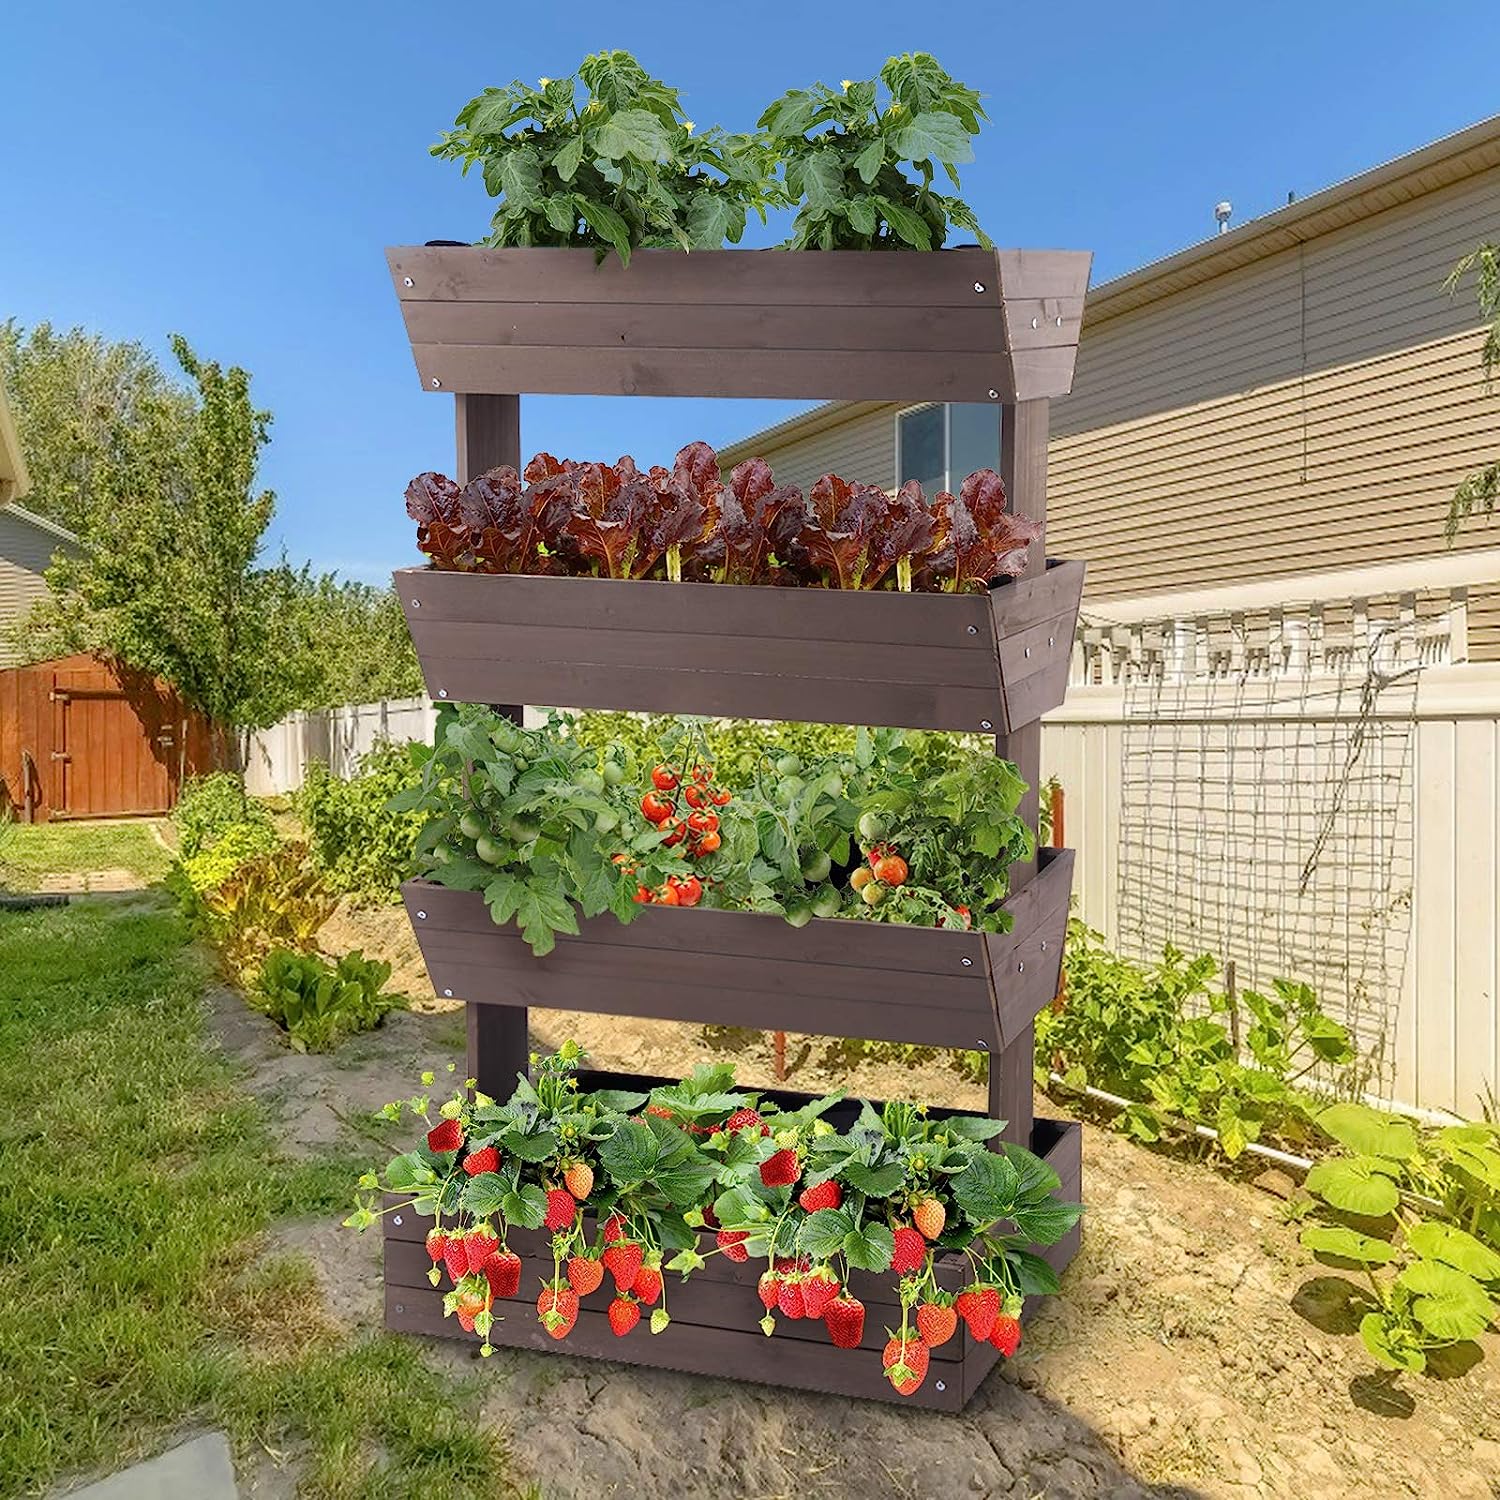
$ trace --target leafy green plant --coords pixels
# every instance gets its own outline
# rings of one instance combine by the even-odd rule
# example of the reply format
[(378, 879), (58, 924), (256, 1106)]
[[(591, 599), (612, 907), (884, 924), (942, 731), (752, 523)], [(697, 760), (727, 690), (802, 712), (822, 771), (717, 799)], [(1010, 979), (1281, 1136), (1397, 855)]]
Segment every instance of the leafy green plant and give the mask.
[(343, 955), (332, 965), (318, 955), (279, 948), (267, 954), (246, 995), (252, 1005), (284, 1029), (294, 1050), (315, 1052), (329, 1050), (341, 1037), (375, 1028), (389, 1011), (404, 1006), (403, 997), (381, 993), (392, 972), (389, 963), (366, 959), (359, 949)]
[[(733, 1263), (766, 1260), (757, 1285), (768, 1336), (777, 1328), (773, 1307), (789, 1318), (822, 1318), (835, 1345), (859, 1347), (865, 1312), (850, 1276), (895, 1274), (903, 1316), (883, 1360), (894, 1388), (908, 1395), (923, 1382), (930, 1347), (953, 1337), (961, 1317), (974, 1338), (1013, 1354), (1022, 1336), (1018, 1316), (1025, 1295), (1056, 1292), (1058, 1278), (1034, 1247), (1054, 1244), (1075, 1226), (1083, 1208), (1057, 1200), (1058, 1177), (1042, 1160), (1013, 1144), (988, 1149), (1004, 1122), (967, 1115), (937, 1116), (904, 1101), (877, 1107), (829, 1095), (790, 1111), (736, 1088), (730, 1068), (712, 1065), (649, 1092), (579, 1091), (574, 1075), (580, 1050), (571, 1042), (538, 1063), (534, 1082), (522, 1077), (508, 1103), (463, 1089), (434, 1110), (426, 1073), (421, 1094), (381, 1111), (392, 1122), (414, 1113), (426, 1129), (425, 1141), (360, 1179), (350, 1226), (363, 1229), (379, 1220), (381, 1192), (436, 1221), (427, 1239), (435, 1288), (449, 1274), (443, 1310), (480, 1337), (485, 1355), (499, 1304), (513, 1317), (528, 1268), (542, 1275), (536, 1314), (551, 1337), (566, 1338), (576, 1323), (580, 1302), (613, 1276), (608, 1319), (621, 1337), (636, 1327), (646, 1306), (653, 1335), (671, 1325), (664, 1273), (703, 1274), (716, 1254)], [(951, 1254), (967, 1258), (967, 1286), (956, 1296), (939, 1285), (936, 1263)]]
[(489, 88), (463, 106), (452, 129), (431, 148), (433, 156), (460, 162), (465, 173), (477, 165), (490, 195), (500, 199), (486, 243), (495, 246), (590, 246), (602, 256), (611, 246), (626, 264), (634, 248), (659, 245), (702, 250), (740, 241), (750, 210), (761, 215), (781, 201), (769, 154), (762, 140), (710, 127), (700, 130), (682, 113), (678, 90), (650, 76), (630, 54), (616, 49), (587, 56), (574, 76), (540, 80), (535, 89), (517, 80), (505, 88)]
[[(1495, 372), (1500, 369), (1500, 244), (1487, 241), (1478, 245), (1455, 264), (1444, 284), (1450, 295), (1456, 295), (1468, 276), (1473, 273), (1478, 311), (1485, 324), (1485, 337), (1481, 350), (1483, 390), (1492, 393)], [(1465, 476), (1451, 498), (1444, 534), (1451, 545), (1463, 523), (1477, 511), (1492, 516), (1500, 499), (1500, 459), (1484, 465)]]
[(206, 775), (189, 777), (171, 817), (177, 836), (180, 856), (186, 861), (211, 848), (228, 829), (252, 826), (273, 830), (272, 816), (265, 804), (247, 793), (243, 778), (235, 772), (217, 771)]
[[(1070, 923), (1065, 959), (1066, 1003), (1038, 1015), (1036, 1033), (1037, 1083), (1046, 1088), (1054, 1071), (1074, 1090), (1090, 1085), (1133, 1101), (1117, 1118), (1121, 1128), (1138, 1140), (1153, 1142), (1169, 1132), (1202, 1123), (1218, 1132), (1218, 1148), (1232, 1161), (1249, 1142), (1264, 1139), (1295, 1145), (1319, 1139), (1314, 1120), (1318, 1104), (1297, 1082), (1316, 1068), (1348, 1066), (1356, 1056), (1346, 1029), (1320, 1010), (1315, 993), (1305, 984), (1277, 979), (1269, 995), (1249, 991), (1235, 1001), (1211, 986), (1218, 964), (1208, 955), (1189, 956), (1168, 945), (1159, 964), (1146, 968), (1107, 950), (1100, 935), (1076, 920)], [(1243, 1003), (1245, 1017), (1231, 1016), (1231, 1007)], [(1244, 1035), (1238, 1048), (1235, 1039), (1243, 1020)]]
[(190, 890), (200, 895), (219, 887), (247, 862), (277, 849), (282, 841), (268, 821), (249, 821), (228, 824), (219, 829), (212, 843), (195, 854), (182, 859), (177, 868)]
[(322, 761), (312, 762), (294, 804), (305, 829), (313, 861), (330, 893), (372, 902), (398, 900), (399, 883), (411, 873), (414, 845), (425, 820), (420, 813), (391, 813), (388, 808), (390, 799), (418, 782), (406, 744), (383, 743), (362, 756), (355, 777), (336, 777)]
[[(991, 244), (967, 204), (932, 187), (939, 164), (957, 189), (957, 165), (973, 160), (972, 140), (986, 117), (978, 93), (952, 79), (931, 54), (919, 52), (889, 58), (875, 81), (846, 81), (836, 90), (822, 83), (789, 91), (767, 108), (758, 121), (783, 166), (788, 198), (800, 204), (789, 245), (790, 249), (934, 249), (945, 245), (951, 227), (969, 231), (987, 249)], [(885, 84), (883, 104), (878, 84)]]
[(321, 927), (336, 905), (310, 861), (306, 844), (289, 843), (242, 863), (226, 881), (201, 896), (201, 904), (209, 932), (232, 971), (245, 971), (278, 946), (309, 952)]
[(1317, 1114), (1318, 1126), (1345, 1149), (1315, 1164), (1304, 1184), (1317, 1201), (1321, 1220), (1303, 1230), (1301, 1243), (1327, 1264), (1362, 1269), (1365, 1286), (1351, 1288), (1351, 1301), (1362, 1308), (1359, 1337), (1375, 1363), (1391, 1371), (1422, 1372), (1435, 1351), (1476, 1340), (1494, 1321), (1500, 1296), (1500, 1126), (1488, 1121), (1422, 1132), (1405, 1119), (1359, 1104), (1341, 1102)]

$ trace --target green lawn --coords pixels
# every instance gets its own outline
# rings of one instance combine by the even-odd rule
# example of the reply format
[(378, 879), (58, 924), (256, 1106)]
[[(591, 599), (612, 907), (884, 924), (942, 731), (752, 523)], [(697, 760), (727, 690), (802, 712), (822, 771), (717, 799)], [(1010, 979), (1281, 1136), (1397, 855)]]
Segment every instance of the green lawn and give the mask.
[(0, 885), (22, 890), (33, 888), (43, 875), (119, 869), (130, 870), (148, 884), (165, 876), (172, 858), (154, 837), (149, 821), (103, 823), (65, 822), (0, 827)]
[(0, 1380), (0, 1497), (39, 1492), (68, 1470), (113, 1466), (152, 1450), (186, 1420), (223, 1424), (244, 1453), (311, 1443), (302, 1493), (318, 1496), (487, 1496), (508, 1493), (503, 1452), (472, 1420), (476, 1394), (430, 1369), (416, 1344), (385, 1335), (349, 1340), (324, 1318), (311, 1266), (295, 1259), (256, 1262), (255, 1237), (281, 1215), (342, 1212), (356, 1163), (279, 1161), (262, 1112), (206, 1040), (201, 999), (206, 970), (179, 915), (167, 907), (78, 902), (68, 907), (0, 914)]

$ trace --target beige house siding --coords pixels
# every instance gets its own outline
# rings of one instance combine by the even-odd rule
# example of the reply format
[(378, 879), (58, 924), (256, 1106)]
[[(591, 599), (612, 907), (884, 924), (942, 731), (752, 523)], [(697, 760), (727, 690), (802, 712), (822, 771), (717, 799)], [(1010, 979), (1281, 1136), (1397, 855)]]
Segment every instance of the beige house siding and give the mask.
[[(55, 552), (69, 544), (50, 530), (37, 525), (8, 508), (0, 508), (0, 632), (9, 626), (47, 592), (43, 575)], [(0, 666), (15, 664), (20, 658), (0, 637)]]

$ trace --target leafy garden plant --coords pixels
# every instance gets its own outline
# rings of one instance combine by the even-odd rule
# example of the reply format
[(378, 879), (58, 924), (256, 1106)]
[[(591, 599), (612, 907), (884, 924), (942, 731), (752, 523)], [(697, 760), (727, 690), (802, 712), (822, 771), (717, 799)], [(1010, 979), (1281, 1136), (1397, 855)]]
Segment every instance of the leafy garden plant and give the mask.
[(209, 933), (232, 972), (244, 972), (256, 966), (274, 948), (285, 947), (304, 952), (311, 951), (317, 933), (334, 909), (335, 901), (311, 863), (305, 843), (289, 843), (244, 862), (220, 885), (201, 894), (200, 905)]
[(534, 456), (521, 475), (507, 465), (493, 469), (462, 485), (437, 472), (422, 473), (406, 489), (407, 512), (418, 524), (418, 547), (441, 570), (867, 589), (983, 591), (997, 578), (1020, 575), (1040, 527), (1008, 510), (1003, 482), (993, 469), (966, 477), (957, 496), (943, 490), (929, 501), (915, 480), (892, 493), (828, 473), (805, 494), (794, 485), (777, 485), (765, 459), (751, 458), (736, 466), (725, 484), (714, 449), (698, 440), (679, 451), (670, 470), (656, 464), (643, 473), (628, 455), (613, 465)]
[[(863, 1341), (867, 1305), (855, 1292), (858, 1277), (894, 1276), (900, 1326), (888, 1328), (882, 1359), (887, 1379), (904, 1396), (922, 1386), (932, 1349), (955, 1337), (961, 1319), (972, 1338), (1012, 1355), (1020, 1343), (1023, 1298), (1057, 1291), (1057, 1276), (1034, 1248), (1056, 1243), (1078, 1222), (1082, 1206), (1058, 1201), (1059, 1179), (1042, 1160), (1015, 1145), (987, 1148), (1004, 1123), (960, 1114), (939, 1119), (911, 1104), (843, 1106), (850, 1125), (841, 1132), (827, 1117), (842, 1105), (835, 1094), (790, 1111), (735, 1088), (730, 1068), (709, 1066), (650, 1092), (582, 1091), (575, 1076), (580, 1049), (567, 1042), (502, 1104), (467, 1086), (435, 1108), (426, 1073), (421, 1095), (385, 1107), (384, 1119), (418, 1118), (426, 1139), (360, 1179), (356, 1207), (345, 1223), (364, 1230), (389, 1209), (408, 1208), (435, 1221), (426, 1238), (434, 1287), (448, 1278), (443, 1311), (479, 1337), (486, 1356), (496, 1319), (522, 1313), (533, 1271), (543, 1283), (535, 1313), (549, 1336), (564, 1340), (577, 1324), (582, 1299), (602, 1291), (611, 1330), (624, 1338), (647, 1318), (653, 1335), (670, 1327), (667, 1274), (702, 1275), (716, 1255), (733, 1264), (765, 1261), (755, 1292), (763, 1306), (762, 1330), (773, 1335), (778, 1317), (821, 1320), (834, 1346), (857, 1349)], [(964, 1267), (962, 1278), (938, 1277), (939, 1265)]]
[(376, 1028), (390, 1010), (402, 1007), (406, 1001), (400, 996), (382, 993), (392, 971), (389, 963), (366, 959), (360, 950), (348, 952), (331, 964), (318, 955), (278, 948), (267, 955), (248, 993), (252, 1004), (286, 1031), (292, 1049), (304, 1052), (325, 1052), (344, 1036)]
[(758, 121), (783, 169), (788, 198), (799, 205), (789, 249), (934, 249), (944, 246), (952, 227), (971, 232), (985, 249), (992, 246), (971, 209), (960, 198), (934, 190), (935, 169), (940, 165), (955, 188), (959, 187), (957, 165), (973, 160), (972, 140), (986, 117), (978, 93), (953, 79), (931, 54), (920, 52), (889, 58), (875, 81), (844, 81), (838, 90), (821, 83), (788, 92), (767, 108)]
[(1345, 1149), (1313, 1166), (1304, 1184), (1315, 1201), (1319, 1221), (1302, 1230), (1302, 1244), (1326, 1263), (1363, 1272), (1363, 1286), (1351, 1286), (1351, 1301), (1362, 1308), (1359, 1336), (1374, 1362), (1389, 1371), (1422, 1372), (1435, 1352), (1475, 1340), (1494, 1323), (1500, 1303), (1500, 1125), (1488, 1121), (1420, 1131), (1410, 1122), (1360, 1104), (1339, 1103), (1317, 1114), (1318, 1127)]
[[(252, 827), (274, 835), (274, 822), (264, 802), (248, 794), (242, 777), (232, 772), (217, 771), (206, 775), (191, 777), (185, 783), (172, 817), (181, 858), (187, 861), (212, 848), (227, 831)], [(267, 842), (261, 841), (261, 851), (274, 846), (274, 836)]]
[(455, 125), (432, 149), (433, 156), (460, 162), (465, 173), (477, 165), (490, 195), (501, 199), (485, 243), (495, 246), (589, 246), (602, 255), (612, 247), (627, 265), (632, 249), (651, 245), (699, 249), (740, 242), (750, 211), (761, 215), (782, 201), (763, 138), (698, 127), (683, 114), (677, 90), (650, 76), (628, 52), (615, 50), (587, 56), (575, 75), (487, 89), (462, 108)]
[(1034, 850), (1032, 834), (1015, 812), (1025, 785), (1011, 763), (977, 751), (956, 751), (951, 760), (923, 764), (897, 730), (858, 731), (851, 753), (807, 761), (794, 753), (766, 756), (747, 788), (737, 795), (718, 785), (704, 756), (698, 721), (683, 719), (646, 762), (621, 744), (599, 751), (577, 738), (567, 715), (553, 715), (543, 728), (526, 731), (485, 709), (443, 709), (433, 747), (412, 747), (422, 781), (391, 801), (394, 811), (423, 810), (429, 819), (415, 847), (418, 866), (429, 878), (452, 888), (482, 892), (497, 924), (515, 922), (538, 955), (552, 950), (557, 932), (577, 933), (579, 912), (591, 918), (608, 910), (625, 923), (644, 905), (703, 906), (782, 913), (797, 927), (818, 916), (1004, 931), (1008, 867)]

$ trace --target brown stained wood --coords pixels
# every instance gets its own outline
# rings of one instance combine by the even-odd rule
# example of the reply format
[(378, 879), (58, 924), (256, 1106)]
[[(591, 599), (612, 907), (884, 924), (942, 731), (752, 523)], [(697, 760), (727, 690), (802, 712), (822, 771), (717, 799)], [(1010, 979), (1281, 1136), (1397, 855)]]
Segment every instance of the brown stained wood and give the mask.
[[(393, 577), (432, 696), (451, 702), (491, 701), (945, 729), (994, 730), (1027, 722), (1062, 702), (1072, 636), (1057, 633), (1076, 612), (1084, 578), (1082, 564), (1058, 562), (1029, 579), (998, 585), (985, 595), (937, 595), (457, 573), (425, 569), (400, 569)], [(1018, 684), (1011, 704), (1005, 663)]]

